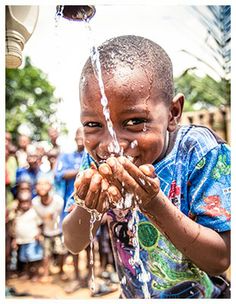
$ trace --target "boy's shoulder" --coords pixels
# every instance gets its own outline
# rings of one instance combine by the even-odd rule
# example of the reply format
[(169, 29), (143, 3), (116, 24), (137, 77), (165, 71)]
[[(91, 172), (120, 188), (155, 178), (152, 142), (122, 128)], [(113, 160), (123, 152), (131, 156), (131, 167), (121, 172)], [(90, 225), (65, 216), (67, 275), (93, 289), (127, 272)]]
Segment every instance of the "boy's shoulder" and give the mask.
[(177, 139), (178, 149), (183, 149), (184, 152), (191, 153), (194, 149), (199, 155), (203, 155), (206, 154), (211, 150), (215, 148), (219, 145), (226, 143), (223, 139), (218, 136), (215, 132), (207, 127), (199, 125), (191, 125), (187, 126), (182, 126), (179, 131), (178, 134)]
[(192, 125), (184, 125), (180, 127), (181, 132), (182, 130), (183, 137), (193, 137), (191, 138), (196, 140), (203, 139), (208, 139), (208, 141), (213, 141), (221, 144), (227, 142), (219, 136), (216, 132), (206, 126), (200, 125), (190, 124)]
[(179, 162), (190, 163), (196, 163), (206, 156), (210, 151), (214, 151), (216, 149), (220, 149), (223, 144), (225, 147), (226, 142), (221, 138), (212, 130), (207, 127), (199, 125), (183, 125), (179, 126), (177, 130), (170, 134), (169, 138), (169, 142), (166, 153), (160, 162), (156, 163), (155, 162), (155, 166), (160, 168)]

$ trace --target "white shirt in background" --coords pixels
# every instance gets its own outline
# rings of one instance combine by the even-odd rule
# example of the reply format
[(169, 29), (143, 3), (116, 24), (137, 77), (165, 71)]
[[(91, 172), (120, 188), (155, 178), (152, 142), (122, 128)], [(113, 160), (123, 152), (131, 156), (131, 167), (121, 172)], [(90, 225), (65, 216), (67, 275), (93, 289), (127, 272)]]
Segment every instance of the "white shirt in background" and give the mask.
[(53, 198), (51, 203), (50, 204), (46, 206), (42, 204), (40, 196), (37, 196), (32, 200), (33, 206), (37, 213), (39, 215), (43, 222), (43, 234), (46, 236), (54, 236), (59, 234), (63, 232), (62, 231), (60, 225), (60, 215), (63, 209), (64, 203), (63, 198), (56, 194), (53, 194)]
[(26, 244), (31, 243), (35, 241), (35, 237), (40, 233), (40, 229), (39, 227), (42, 223), (42, 219), (39, 217), (34, 208), (30, 208), (28, 211), (24, 212), (18, 211), (16, 215), (15, 222), (15, 229), (16, 243), (19, 244)]

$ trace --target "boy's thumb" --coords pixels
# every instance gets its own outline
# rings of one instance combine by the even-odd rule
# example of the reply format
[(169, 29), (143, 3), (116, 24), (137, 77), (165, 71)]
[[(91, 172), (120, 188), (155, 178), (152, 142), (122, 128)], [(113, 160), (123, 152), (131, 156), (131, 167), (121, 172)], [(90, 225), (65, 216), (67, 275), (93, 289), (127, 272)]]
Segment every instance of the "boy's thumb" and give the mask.
[(155, 171), (154, 167), (150, 164), (147, 164), (139, 166), (139, 168), (146, 176), (151, 177), (155, 177), (156, 175), (155, 176)]

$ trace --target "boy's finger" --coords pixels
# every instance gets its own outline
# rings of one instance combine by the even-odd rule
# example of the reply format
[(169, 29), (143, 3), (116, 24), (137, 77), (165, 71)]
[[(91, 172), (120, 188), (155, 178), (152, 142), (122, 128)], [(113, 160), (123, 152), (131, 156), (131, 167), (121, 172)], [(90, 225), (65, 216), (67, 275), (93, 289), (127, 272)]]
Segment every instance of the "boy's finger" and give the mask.
[[(147, 165), (143, 165), (140, 169), (125, 157), (119, 157), (118, 160), (123, 166), (124, 168), (129, 174), (144, 191), (149, 193), (156, 192), (158, 189), (159, 184), (157, 179), (150, 177), (149, 176), (155, 176), (154, 171), (151, 166)], [(144, 171), (148, 176), (147, 176), (142, 172)]]
[(105, 163), (103, 163), (99, 166), (98, 170), (101, 175), (107, 178), (107, 177), (111, 177), (112, 175), (112, 171), (109, 165)]
[(113, 179), (119, 181), (119, 182), (121, 186), (121, 191), (120, 189), (121, 194), (123, 194), (124, 189), (128, 192), (133, 193), (131, 192), (135, 193), (137, 187), (139, 187), (139, 186), (136, 181), (129, 173), (125, 168), (121, 162), (119, 162), (119, 159), (112, 157), (107, 160), (107, 164), (111, 167)]
[(155, 170), (155, 168), (150, 164), (147, 164), (139, 166), (139, 168), (146, 176), (154, 178), (156, 177)]
[(115, 208), (118, 202), (121, 201), (122, 197), (122, 196), (119, 190), (116, 186), (112, 185), (110, 187), (109, 185), (108, 192), (107, 190), (108, 194), (109, 200), (112, 208)]
[(75, 191), (77, 195), (79, 198), (84, 200), (88, 191), (93, 174), (94, 175), (96, 171), (92, 169), (89, 169), (85, 171), (80, 173), (76, 180), (74, 184)]
[(101, 189), (102, 177), (99, 173), (94, 173), (94, 175), (92, 176), (88, 191), (85, 199), (85, 203), (86, 207), (92, 209), (96, 209), (100, 193)]
[(108, 199), (107, 192), (109, 185), (104, 179), (102, 181), (100, 194), (98, 200), (97, 208), (96, 208), (99, 213), (103, 213), (107, 211), (109, 208), (109, 203)]
[[(113, 167), (110, 166), (109, 160), (108, 163), (104, 163), (99, 166), (99, 172), (109, 183), (110, 184), (114, 185), (118, 188), (121, 193), (122, 189), (122, 185), (116, 177), (113, 172), (118, 170), (117, 169), (115, 163)], [(110, 162), (112, 162), (111, 160)], [(115, 161), (116, 163), (116, 160)]]
[(107, 163), (110, 167), (112, 172), (112, 176), (111, 174), (113, 180), (118, 180), (123, 186), (123, 177), (122, 179), (124, 172), (124, 168), (122, 164), (120, 163), (119, 163), (118, 159), (114, 157), (111, 157), (107, 159)]

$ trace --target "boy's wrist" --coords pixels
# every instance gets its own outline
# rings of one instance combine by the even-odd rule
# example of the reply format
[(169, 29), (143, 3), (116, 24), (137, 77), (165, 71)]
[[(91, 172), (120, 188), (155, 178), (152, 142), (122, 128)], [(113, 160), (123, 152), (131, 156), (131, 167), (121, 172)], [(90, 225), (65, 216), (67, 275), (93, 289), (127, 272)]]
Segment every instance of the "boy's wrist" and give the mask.
[(95, 209), (91, 209), (87, 207), (86, 208), (85, 201), (86, 200), (80, 199), (75, 193), (74, 195), (75, 205), (76, 205), (86, 210), (89, 214), (94, 216), (96, 221), (101, 220), (102, 217), (104, 213), (101, 213), (99, 212)]
[(167, 198), (161, 190), (159, 190), (159, 191), (153, 199), (146, 203), (140, 205), (140, 210), (146, 215), (151, 218), (156, 218), (166, 203)]

